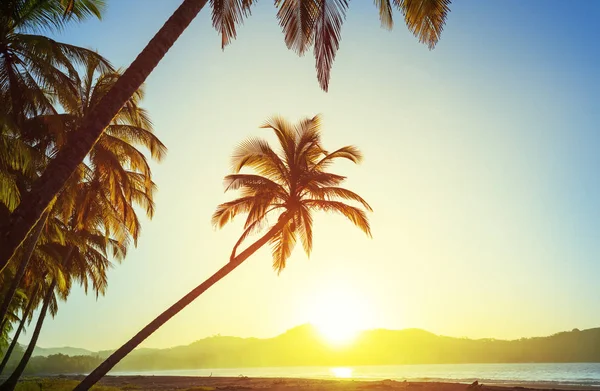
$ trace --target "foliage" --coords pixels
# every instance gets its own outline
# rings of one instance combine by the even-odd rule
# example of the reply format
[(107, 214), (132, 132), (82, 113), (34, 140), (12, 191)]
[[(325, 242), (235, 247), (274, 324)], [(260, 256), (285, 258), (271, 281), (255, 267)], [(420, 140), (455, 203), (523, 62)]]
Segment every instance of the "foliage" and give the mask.
[[(0, 317), (0, 348), (4, 351), (8, 344), (8, 333), (23, 321), (25, 326), (30, 322), (33, 311), (27, 314), (23, 313), (38, 286), (52, 293), (33, 298), (36, 307), (47, 302), (52, 317), (57, 313), (60, 300), (66, 301), (73, 285), (80, 284), (87, 293), (89, 287), (97, 296), (105, 293), (107, 286), (107, 272), (113, 260), (122, 261), (130, 244), (136, 244), (141, 230), (137, 207), (141, 207), (151, 219), (154, 213), (153, 195), (156, 188), (148, 161), (143, 149), (147, 149), (151, 158), (161, 160), (167, 149), (154, 134), (148, 113), (140, 105), (144, 93), (141, 87), (121, 108), (94, 147), (47, 209), (39, 223), (14, 256), (11, 264), (0, 273), (0, 300), (3, 308)], [(77, 131), (84, 117), (112, 87), (120, 76), (101, 55), (91, 50), (57, 42), (42, 34), (62, 29), (66, 23), (85, 19), (91, 16), (100, 17), (104, 4), (102, 0), (17, 0), (1, 3), (0, 12), (0, 218), (6, 218), (19, 203), (23, 193), (28, 191)], [(96, 361), (85, 358), (72, 359), (65, 356), (57, 356), (48, 361), (35, 357), (27, 371), (39, 371), (51, 364), (81, 370), (92, 368)], [(39, 330), (35, 330), (31, 344), (35, 343)], [(15, 359), (10, 357), (9, 366), (15, 366)]]
[[(277, 17), (282, 30), (287, 47), (302, 56), (313, 46), (316, 63), (317, 78), (323, 91), (328, 91), (331, 70), (341, 39), (341, 30), (349, 5), (349, 0), (276, 0), (274, 5), (278, 8)], [(450, 0), (375, 0), (375, 5), (378, 9), (382, 28), (392, 29), (394, 8), (401, 13), (408, 28), (422, 43), (433, 49), (439, 40), (449, 11)], [(221, 36), (221, 45), (223, 49), (237, 36), (236, 26), (251, 14), (251, 8), (258, 0), (231, 1), (211, 0), (213, 26)]]
[(25, 371), (26, 374), (72, 374), (87, 373), (100, 363), (101, 359), (95, 356), (70, 356), (62, 354), (56, 354), (45, 357), (46, 356), (36, 356), (31, 359)]

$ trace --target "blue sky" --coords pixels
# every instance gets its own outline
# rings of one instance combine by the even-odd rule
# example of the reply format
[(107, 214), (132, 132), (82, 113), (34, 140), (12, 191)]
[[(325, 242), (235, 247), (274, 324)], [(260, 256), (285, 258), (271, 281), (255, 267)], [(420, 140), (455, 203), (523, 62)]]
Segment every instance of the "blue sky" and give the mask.
[[(312, 56), (298, 57), (285, 47), (272, 2), (260, 1), (230, 47), (221, 52), (219, 35), (211, 28), (208, 8), (200, 14), (147, 80), (145, 101), (157, 133), (170, 150), (165, 162), (153, 166), (159, 188), (155, 220), (145, 224), (139, 246), (111, 272), (108, 295), (97, 300), (75, 291), (54, 320), (48, 320), (38, 344), (45, 347), (66, 345), (105, 350), (120, 345), (161, 311), (222, 265), (241, 231), (238, 224), (216, 232), (209, 223), (215, 206), (229, 198), (223, 194), (222, 177), (228, 173), (228, 158), (235, 144), (249, 136), (267, 134), (257, 128), (269, 115), (280, 114), (292, 120), (322, 112), (324, 119), (324, 141), (334, 147), (355, 143), (365, 152), (365, 162), (359, 166), (340, 164), (335, 170), (349, 176), (348, 186), (372, 203), (373, 240), (368, 239), (352, 226), (336, 216), (318, 216), (315, 221), (315, 249), (309, 261), (298, 247), (287, 269), (278, 277), (271, 269), (268, 249), (260, 252), (151, 337), (144, 346), (168, 347), (215, 334), (270, 337), (298, 324), (317, 321), (325, 309), (353, 308), (354, 315), (341, 313), (364, 328), (423, 328), (435, 333), (456, 336), (511, 338), (549, 334), (566, 329), (599, 327), (600, 223), (600, 138), (599, 3), (595, 1), (564, 2), (470, 1), (454, 3), (440, 42), (433, 52), (417, 42), (398, 17), (392, 32), (380, 28), (376, 10), (369, 1), (351, 3), (328, 94), (319, 90)], [(97, 49), (116, 66), (126, 67), (180, 2), (112, 1), (102, 22), (92, 21), (70, 27), (56, 39)]]

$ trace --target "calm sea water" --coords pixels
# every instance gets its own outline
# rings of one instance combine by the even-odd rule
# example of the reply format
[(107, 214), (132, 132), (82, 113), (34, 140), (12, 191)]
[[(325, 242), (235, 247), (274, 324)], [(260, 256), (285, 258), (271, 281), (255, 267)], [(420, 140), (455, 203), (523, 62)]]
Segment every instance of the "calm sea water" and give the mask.
[(207, 369), (155, 371), (147, 372), (112, 372), (113, 375), (211, 376), (224, 377), (235, 377), (241, 375), (251, 377), (281, 377), (325, 379), (330, 378), (347, 378), (363, 380), (391, 379), (395, 380), (471, 382), (477, 380), (482, 383), (509, 384), (571, 385), (580, 385), (600, 387), (600, 363), (587, 363), (533, 364), (452, 364), (418, 365), (364, 366), (334, 368), (330, 367), (292, 367)]

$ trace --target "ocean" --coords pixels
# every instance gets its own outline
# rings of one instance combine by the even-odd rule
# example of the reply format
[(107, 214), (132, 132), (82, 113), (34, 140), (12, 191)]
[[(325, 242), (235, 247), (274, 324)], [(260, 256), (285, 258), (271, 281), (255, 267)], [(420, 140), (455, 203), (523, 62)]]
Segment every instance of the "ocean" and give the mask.
[(279, 378), (284, 377), (295, 378), (335, 379), (340, 378), (363, 380), (381, 380), (386, 379), (416, 381), (446, 381), (470, 383), (477, 380), (481, 383), (514, 385), (519, 384), (557, 386), (589, 386), (600, 387), (600, 363), (519, 363), (517, 364), (450, 364), (416, 365), (359, 366), (349, 367), (277, 367), (255, 368), (227, 368), (125, 372), (113, 371), (110, 375), (202, 376), (233, 377), (241, 376)]

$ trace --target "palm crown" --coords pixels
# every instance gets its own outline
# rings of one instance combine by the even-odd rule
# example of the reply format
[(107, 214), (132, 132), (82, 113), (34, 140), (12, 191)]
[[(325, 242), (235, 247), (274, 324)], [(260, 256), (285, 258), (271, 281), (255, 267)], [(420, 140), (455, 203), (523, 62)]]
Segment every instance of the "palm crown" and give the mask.
[[(277, 224), (278, 228), (270, 239), (273, 257), (273, 267), (278, 273), (284, 268), (299, 236), (305, 251), (309, 256), (312, 248), (312, 211), (319, 210), (337, 212), (346, 217), (366, 234), (371, 236), (370, 226), (365, 211), (373, 211), (368, 203), (356, 193), (338, 186), (345, 180), (344, 176), (337, 175), (326, 171), (334, 160), (341, 158), (357, 163), (361, 161), (362, 155), (356, 147), (348, 146), (329, 152), (323, 148), (320, 133), (320, 116), (305, 119), (294, 125), (278, 117), (269, 120), (261, 127), (273, 129), (280, 145), (280, 151), (274, 151), (266, 141), (258, 138), (247, 139), (236, 148), (232, 160), (234, 174), (225, 177), (226, 191), (240, 189), (241, 197), (218, 206), (212, 218), (213, 224), (220, 228), (239, 214), (243, 213), (247, 214), (243, 233), (233, 249), (231, 260), (235, 257), (237, 249), (247, 236), (264, 228), (270, 216), (278, 216)], [(239, 172), (245, 167), (255, 170), (255, 174), (244, 174)], [(355, 202), (358, 206), (346, 204), (346, 200)]]

